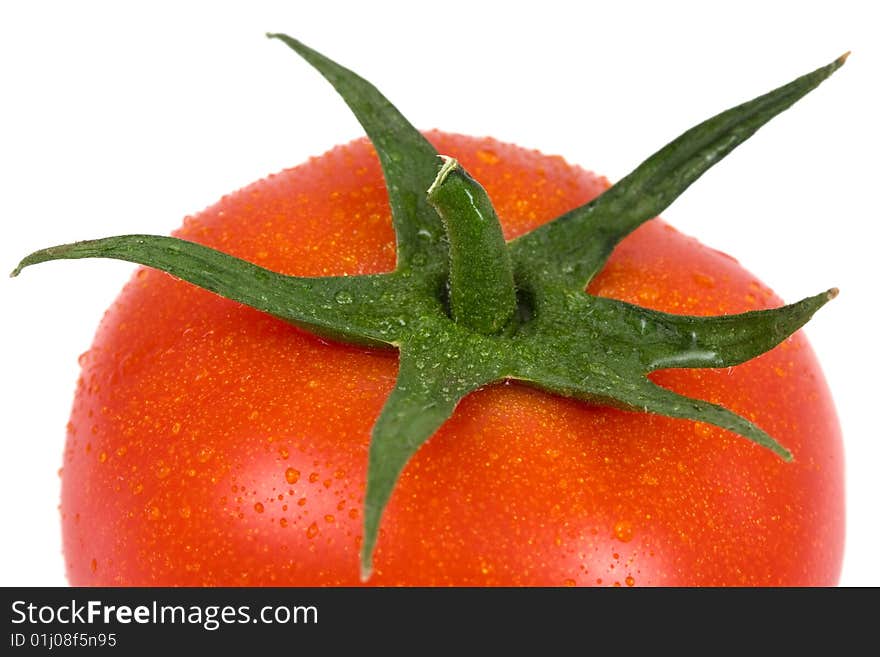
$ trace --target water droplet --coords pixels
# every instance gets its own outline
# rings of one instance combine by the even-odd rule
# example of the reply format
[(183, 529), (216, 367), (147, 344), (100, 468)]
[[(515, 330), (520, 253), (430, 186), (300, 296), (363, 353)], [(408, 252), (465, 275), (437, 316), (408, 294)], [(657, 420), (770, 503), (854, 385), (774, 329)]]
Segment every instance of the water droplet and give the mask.
[(631, 587), (634, 586), (635, 582), (634, 578), (630, 575), (625, 578), (625, 582), (627, 586)]
[(355, 300), (350, 292), (344, 290), (340, 290), (335, 294), (334, 298), (337, 303), (342, 304), (350, 304)]
[(212, 447), (207, 446), (203, 446), (198, 452), (196, 456), (199, 462), (204, 463), (208, 461), (212, 456), (214, 451)]
[(628, 542), (632, 540), (633, 536), (633, 530), (631, 524), (623, 519), (614, 524), (613, 532), (615, 537), (622, 542)]
[(143, 490), (143, 485), (142, 483), (138, 483), (133, 486), (132, 491), (133, 494), (136, 495), (140, 494)]
[(151, 506), (148, 511), (148, 516), (150, 520), (158, 520), (161, 515), (160, 509), (156, 506)]
[(283, 528), (287, 527), (289, 523), (287, 518), (281, 518), (279, 521), (280, 526)]
[(493, 151), (489, 149), (479, 149), (476, 153), (477, 157), (483, 162), (487, 164), (496, 164), (500, 161), (500, 157)]
[(332, 514), (328, 514), (324, 516), (324, 520), (328, 523), (333, 523), (335, 522), (335, 518)]
[(316, 522), (312, 522), (307, 529), (306, 534), (307, 538), (311, 539), (315, 537), (320, 531)]
[(156, 465), (155, 472), (155, 476), (160, 479), (164, 479), (170, 474), (171, 468), (163, 462), (159, 461)]
[(179, 512), (180, 516), (185, 519), (190, 517), (191, 515), (191, 507), (187, 505), (180, 507)]
[(568, 587), (572, 587), (576, 586), (576, 581), (573, 579), (569, 578), (564, 580), (564, 585)]
[(714, 287), (715, 283), (715, 279), (709, 275), (697, 272), (693, 274), (693, 280), (699, 285), (703, 287), (710, 288)]
[(319, 473), (314, 472), (310, 474), (308, 479), (310, 483), (313, 483), (317, 482), (320, 477)]
[(258, 502), (254, 504), (254, 510), (258, 513), (263, 513), (264, 511), (264, 505), (260, 502)]
[(91, 571), (94, 573), (97, 571), (97, 561), (94, 557), (91, 561), (90, 566)]
[(289, 451), (287, 447), (283, 447), (279, 448), (279, 454), (282, 459), (287, 459), (289, 456)]
[(353, 519), (357, 519), (358, 513), (357, 509), (353, 508), (349, 510), (348, 514), (349, 518)]
[(181, 425), (180, 422), (175, 422), (172, 426), (171, 430), (172, 434), (176, 434), (175, 435), (179, 433), (181, 429)]
[(100, 463), (104, 463), (106, 462), (108, 457), (106, 452), (102, 451), (100, 454), (98, 459)]
[(300, 476), (300, 472), (292, 467), (290, 467), (285, 470), (285, 479), (287, 483), (293, 485), (299, 480)]

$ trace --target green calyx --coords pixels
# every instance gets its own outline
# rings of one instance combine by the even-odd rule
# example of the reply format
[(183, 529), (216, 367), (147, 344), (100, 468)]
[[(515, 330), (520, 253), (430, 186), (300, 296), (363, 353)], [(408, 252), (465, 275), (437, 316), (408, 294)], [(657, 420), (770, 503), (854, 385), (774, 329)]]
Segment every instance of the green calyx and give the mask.
[(448, 418), (465, 395), (483, 386), (509, 379), (589, 402), (703, 422), (730, 430), (790, 461), (792, 454), (755, 424), (720, 406), (680, 395), (651, 382), (646, 375), (661, 368), (722, 368), (740, 364), (773, 348), (805, 324), (838, 291), (834, 289), (780, 308), (719, 317), (678, 316), (587, 294), (584, 288), (603, 266), (617, 243), (640, 225), (660, 213), (694, 181), (776, 115), (807, 94), (844, 63), (846, 55), (767, 94), (726, 111), (685, 132), (596, 199), (507, 244), (486, 192), (452, 159), (441, 160), (433, 147), (373, 85), (287, 35), (269, 34), (299, 53), (333, 85), (360, 121), (376, 149), (385, 176), (397, 242), (397, 266), (393, 272), (378, 275), (307, 278), (282, 275), (201, 245), (170, 237), (127, 235), (52, 247), (28, 255), (11, 274), (15, 277), (24, 267), (49, 260), (95, 257), (115, 258), (150, 266), (329, 338), (367, 346), (398, 348), (400, 360), (398, 380), (373, 428), (368, 462), (361, 564), (363, 579), (370, 575), (382, 515), (405, 464)]

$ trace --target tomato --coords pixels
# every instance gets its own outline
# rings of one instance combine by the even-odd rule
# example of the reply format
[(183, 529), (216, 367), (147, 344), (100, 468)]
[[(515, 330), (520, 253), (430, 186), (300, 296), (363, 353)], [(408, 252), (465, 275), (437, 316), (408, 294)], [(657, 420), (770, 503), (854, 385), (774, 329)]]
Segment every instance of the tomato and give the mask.
[[(489, 386), (465, 397), (450, 420), (409, 461), (383, 517), (371, 585), (831, 585), (839, 577), (843, 540), (843, 465), (838, 421), (817, 361), (800, 332), (771, 351), (736, 368), (664, 370), (651, 375), (652, 380), (683, 394), (723, 405), (762, 427), (796, 455), (791, 464), (732, 433), (707, 424), (597, 406), (511, 383)], [(397, 377), (397, 354), (324, 341), (279, 320), (151, 269), (139, 269), (105, 316), (82, 365), (64, 456), (61, 512), (68, 579), (76, 585), (357, 585), (369, 433)], [(362, 139), (252, 185), (187, 220), (177, 234), (283, 273), (312, 276), (390, 272), (395, 264), (394, 234), (379, 163), (371, 146)], [(778, 306), (782, 301), (732, 259), (654, 219), (626, 237), (587, 291), (671, 313), (701, 315), (728, 314)], [(486, 187), (510, 240), (603, 192), (608, 182), (562, 160), (496, 141), (434, 132), (427, 135), (439, 152), (453, 155)]]

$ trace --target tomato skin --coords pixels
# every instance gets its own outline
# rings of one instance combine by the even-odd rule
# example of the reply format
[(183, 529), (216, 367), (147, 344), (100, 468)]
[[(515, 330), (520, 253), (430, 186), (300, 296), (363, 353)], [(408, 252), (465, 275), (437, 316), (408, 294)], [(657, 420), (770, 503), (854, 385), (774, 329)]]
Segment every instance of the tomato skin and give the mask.
[[(723, 404), (764, 428), (796, 455), (790, 464), (736, 435), (699, 423), (592, 406), (514, 384), (496, 385), (467, 396), (448, 423), (418, 452), (405, 471), (384, 516), (371, 585), (829, 585), (839, 579), (844, 528), (842, 441), (831, 398), (814, 355), (800, 332), (769, 353), (733, 369), (660, 371), (651, 378), (684, 394)], [(68, 578), (73, 585), (356, 585), (369, 431), (395, 381), (397, 355), (325, 342), (271, 317), (148, 269), (139, 269), (104, 318), (83, 366), (68, 432), (62, 481), (62, 523)], [(394, 265), (394, 240), (381, 173), (371, 146), (360, 140), (245, 188), (185, 222), (178, 234), (284, 273), (313, 276), (390, 271)], [(730, 258), (654, 219), (626, 238), (588, 291), (678, 314), (722, 314), (776, 306), (782, 301)], [(487, 188), (510, 240), (606, 189), (607, 182), (555, 158), (490, 140), (428, 132), (438, 151), (455, 156)]]

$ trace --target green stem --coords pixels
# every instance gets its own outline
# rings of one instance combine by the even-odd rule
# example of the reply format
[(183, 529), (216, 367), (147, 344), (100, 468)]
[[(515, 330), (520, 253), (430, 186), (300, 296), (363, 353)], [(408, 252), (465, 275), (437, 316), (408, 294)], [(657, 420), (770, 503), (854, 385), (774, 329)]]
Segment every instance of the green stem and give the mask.
[(486, 191), (452, 158), (443, 156), (445, 161), (428, 192), (428, 199), (442, 219), (449, 239), (450, 267), (449, 289), (451, 314), (454, 321), (481, 334), (490, 335), (500, 332), (514, 315), (517, 303), (511, 260), (499, 221)]

